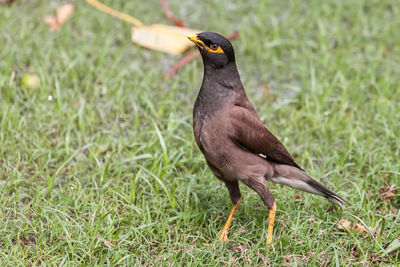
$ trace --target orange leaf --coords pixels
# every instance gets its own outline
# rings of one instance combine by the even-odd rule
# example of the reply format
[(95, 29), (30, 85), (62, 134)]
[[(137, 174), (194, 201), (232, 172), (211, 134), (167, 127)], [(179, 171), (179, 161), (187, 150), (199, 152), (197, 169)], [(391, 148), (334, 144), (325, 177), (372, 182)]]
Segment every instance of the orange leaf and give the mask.
[(55, 16), (46, 16), (44, 17), (44, 21), (48, 24), (51, 31), (54, 31), (58, 29), (67, 21), (74, 11), (74, 6), (71, 4), (61, 5), (57, 10)]

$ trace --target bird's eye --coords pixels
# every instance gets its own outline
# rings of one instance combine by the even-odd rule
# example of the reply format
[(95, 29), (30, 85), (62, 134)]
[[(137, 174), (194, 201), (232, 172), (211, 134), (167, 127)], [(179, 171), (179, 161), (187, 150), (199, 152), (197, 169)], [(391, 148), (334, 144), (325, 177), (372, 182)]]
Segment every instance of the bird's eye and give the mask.
[(218, 49), (218, 45), (213, 43), (212, 44), (211, 43), (209, 47), (211, 48), (209, 49), (216, 50)]

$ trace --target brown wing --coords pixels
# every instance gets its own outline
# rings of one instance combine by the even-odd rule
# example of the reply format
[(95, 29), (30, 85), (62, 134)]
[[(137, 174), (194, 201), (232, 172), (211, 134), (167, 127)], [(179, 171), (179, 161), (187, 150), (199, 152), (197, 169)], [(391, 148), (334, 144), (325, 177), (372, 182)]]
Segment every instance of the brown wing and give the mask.
[(264, 154), (268, 160), (296, 167), (302, 169), (295, 162), (293, 158), (286, 149), (280, 142), (263, 124), (255, 112), (239, 106), (235, 106), (230, 114), (230, 119), (233, 127), (233, 131), (231, 134), (231, 138), (240, 146), (244, 149), (256, 154)]

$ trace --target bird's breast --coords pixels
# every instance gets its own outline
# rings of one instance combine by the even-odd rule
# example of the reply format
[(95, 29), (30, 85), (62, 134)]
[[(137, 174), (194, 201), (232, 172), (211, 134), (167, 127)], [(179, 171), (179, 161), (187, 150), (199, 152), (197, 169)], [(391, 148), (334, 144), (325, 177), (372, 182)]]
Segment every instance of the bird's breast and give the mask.
[(206, 115), (202, 117), (194, 116), (194, 133), (197, 144), (207, 160), (217, 167), (222, 168), (229, 164), (229, 158), (227, 154), (227, 146), (232, 142), (229, 138), (229, 132), (230, 122), (227, 118), (223, 118), (227, 115), (222, 108), (220, 111), (218, 111), (211, 115)]

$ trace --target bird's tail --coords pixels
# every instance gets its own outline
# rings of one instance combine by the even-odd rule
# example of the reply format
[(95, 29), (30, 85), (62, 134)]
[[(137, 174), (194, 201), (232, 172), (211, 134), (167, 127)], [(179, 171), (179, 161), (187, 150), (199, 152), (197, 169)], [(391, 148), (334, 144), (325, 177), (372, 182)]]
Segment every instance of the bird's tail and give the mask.
[(323, 185), (316, 181), (310, 177), (309, 176), (309, 181), (308, 179), (307, 184), (313, 188), (318, 191), (318, 194), (326, 198), (337, 205), (341, 208), (344, 208), (345, 204), (348, 204), (348, 202), (330, 190)]
[(274, 177), (270, 178), (271, 181), (280, 184), (286, 185), (296, 189), (315, 194), (320, 195), (326, 198), (341, 208), (344, 208), (345, 204), (349, 203), (320, 183), (310, 177), (301, 170), (291, 166), (285, 165), (275, 165), (275, 173)]

